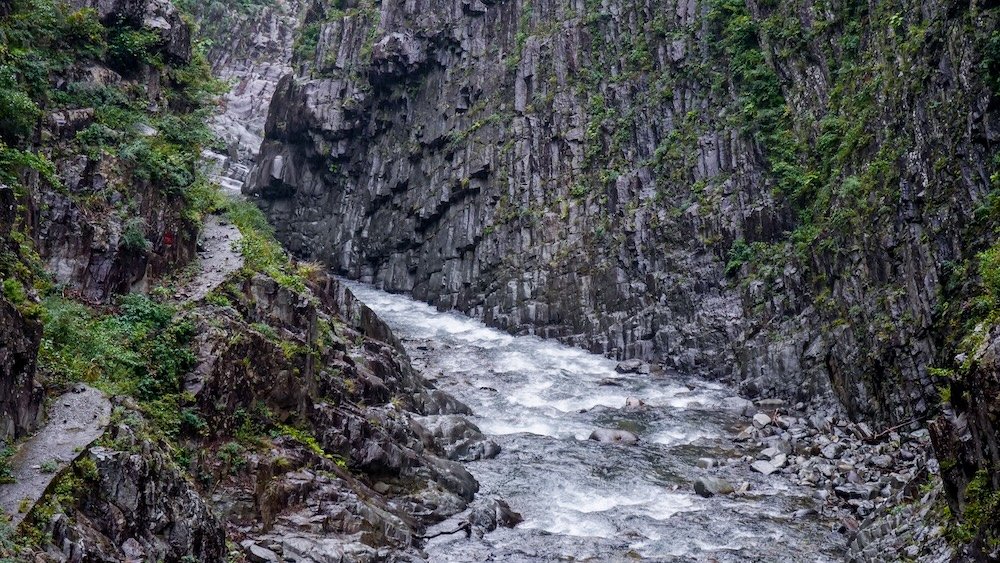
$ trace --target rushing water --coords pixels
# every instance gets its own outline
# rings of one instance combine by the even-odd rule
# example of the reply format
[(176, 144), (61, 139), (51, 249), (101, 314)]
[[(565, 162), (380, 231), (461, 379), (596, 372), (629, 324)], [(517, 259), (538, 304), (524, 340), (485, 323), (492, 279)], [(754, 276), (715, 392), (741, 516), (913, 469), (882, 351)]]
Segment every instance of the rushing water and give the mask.
[[(750, 482), (748, 495), (706, 498), (695, 495), (691, 483), (706, 471), (695, 466), (702, 456), (726, 460), (744, 455), (731, 440), (735, 430), (747, 422), (718, 408), (719, 402), (734, 392), (717, 384), (671, 376), (617, 375), (614, 361), (537, 337), (514, 337), (457, 314), (441, 312), (403, 296), (389, 294), (358, 284), (350, 284), (356, 295), (389, 324), (426, 377), (470, 406), (475, 414), (470, 418), (503, 449), (495, 459), (466, 464), (481, 484), (480, 496), (502, 498), (526, 520), (514, 529), (500, 529), (479, 539), (456, 535), (434, 539), (427, 548), (433, 561), (835, 561), (841, 546), (830, 521), (791, 518), (793, 511), (816, 506), (808, 490), (777, 474), (767, 477), (750, 472), (748, 463), (738, 462), (710, 472), (735, 484)], [(642, 441), (633, 446), (604, 444), (586, 440), (595, 428), (621, 428), (637, 433)], [(623, 409), (629, 396), (641, 399), (647, 406), (641, 409)]]

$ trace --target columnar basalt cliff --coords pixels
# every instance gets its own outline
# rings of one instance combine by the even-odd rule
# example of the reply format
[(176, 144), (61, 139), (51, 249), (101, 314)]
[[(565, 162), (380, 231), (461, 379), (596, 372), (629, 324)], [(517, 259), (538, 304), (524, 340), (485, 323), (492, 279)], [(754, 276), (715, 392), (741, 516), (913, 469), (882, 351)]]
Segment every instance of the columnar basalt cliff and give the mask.
[(554, 337), (620, 358), (637, 357), (661, 361), (670, 367), (731, 377), (749, 392), (811, 398), (832, 389), (852, 413), (899, 421), (927, 415), (935, 383), (926, 369), (939, 360), (941, 340), (935, 317), (953, 266), (981, 251), (992, 218), (975, 211), (987, 205), (997, 128), (994, 95), (980, 70), (995, 10), (977, 4), (821, 5), (809, 2), (507, 2), (365, 3), (340, 11), (315, 5), (302, 38), (307, 53), (278, 89), (268, 123), (268, 136), (252, 188), (291, 251), (324, 260), (345, 274), (449, 308), (462, 310), (511, 331)]
[(676, 369), (727, 378), (752, 396), (778, 396), (806, 401), (836, 396), (852, 417), (888, 424), (926, 424), (943, 404), (958, 422), (939, 435), (975, 445), (958, 459), (944, 458), (943, 467), (959, 467), (962, 478), (948, 478), (957, 499), (981, 469), (991, 474), (995, 428), (977, 389), (993, 376), (989, 349), (975, 349), (995, 317), (995, 250), (998, 119), (998, 8), (991, 2), (832, 3), (807, 1), (544, 1), (350, 3), (337, 9), (315, 2), (301, 33), (296, 71), (283, 80), (272, 103), (264, 147), (250, 187), (291, 252), (323, 260), (343, 274), (473, 315), (509, 331), (554, 337), (616, 358), (646, 358)]

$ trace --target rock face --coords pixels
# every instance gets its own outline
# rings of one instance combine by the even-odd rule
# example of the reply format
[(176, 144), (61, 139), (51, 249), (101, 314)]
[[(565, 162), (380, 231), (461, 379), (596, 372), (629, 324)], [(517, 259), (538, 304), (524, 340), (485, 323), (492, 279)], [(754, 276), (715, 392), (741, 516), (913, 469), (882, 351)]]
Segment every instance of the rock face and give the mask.
[(40, 326), (35, 322), (26, 320), (19, 311), (5, 299), (0, 298), (0, 360), (0, 441), (23, 436), (32, 430), (40, 420), (42, 414), (41, 405), (43, 397), (41, 386), (34, 379), (37, 350), (41, 335)]
[[(22, 178), (30, 195), (31, 225), (36, 248), (55, 282), (66, 285), (89, 301), (107, 301), (112, 295), (147, 289), (150, 279), (190, 262), (194, 258), (198, 229), (197, 222), (184, 213), (189, 185), (194, 179), (194, 162), (174, 162), (169, 173), (181, 177), (180, 186), (171, 187), (152, 156), (126, 156), (126, 151), (94, 150), (79, 140), (98, 131), (116, 138), (133, 131), (111, 131), (98, 121), (96, 107), (74, 107), (48, 111), (42, 121), (38, 152), (52, 161), (55, 169), (54, 179), (30, 172)], [(169, 67), (133, 62), (121, 68), (81, 59), (52, 79), (63, 92), (91, 92), (128, 91), (137, 96), (135, 103), (153, 108), (151, 114), (162, 114), (174, 107), (181, 88), (176, 85), (175, 70), (191, 61), (191, 29), (169, 1), (131, 1), (81, 0), (70, 4), (77, 8), (92, 8), (104, 23), (117, 29), (145, 29), (159, 39), (147, 51), (170, 62)], [(125, 125), (140, 130), (140, 136), (155, 137), (160, 133), (144, 123)], [(183, 114), (186, 108), (176, 108), (175, 118)]]
[[(117, 425), (109, 430), (105, 438), (114, 448), (98, 446), (89, 449), (72, 470), (79, 475), (77, 509), (72, 520), (59, 516), (51, 522), (52, 544), (59, 547), (66, 560), (118, 561), (127, 560), (153, 560), (176, 561), (188, 556), (200, 561), (221, 561), (227, 554), (224, 528), (209, 506), (176, 467), (162, 445), (147, 441), (136, 435), (140, 429), (133, 426)], [(88, 473), (81, 471), (81, 467), (94, 468)]]
[[(0, 442), (23, 436), (32, 430), (41, 419), (43, 392), (41, 387), (35, 380), (36, 357), (41, 336), (41, 327), (37, 320), (26, 319), (23, 312), (10, 301), (8, 286), (23, 289), (23, 283), (8, 269), (15, 267), (15, 263), (5, 264), (0, 267), (0, 279), (4, 290), (0, 292)], [(11, 240), (11, 234), (15, 227), (15, 202), (14, 190), (0, 183), (0, 249), (9, 260), (15, 260), (19, 264), (17, 245)], [(22, 294), (21, 299), (28, 300), (28, 296)]]
[(259, 6), (251, 6), (243, 9), (218, 3), (192, 3), (191, 8), (201, 27), (201, 35), (213, 38), (213, 43), (207, 54), (215, 75), (234, 84), (221, 100), (221, 110), (212, 117), (212, 127), (227, 144), (228, 149), (225, 176), (241, 183), (247, 179), (250, 168), (258, 153), (263, 140), (268, 109), (279, 81), (290, 72), (296, 33), (309, 3), (305, 0), (280, 0)]
[[(934, 314), (958, 264), (982, 248), (987, 227), (967, 229), (990, 189), (989, 163), (998, 132), (995, 98), (983, 73), (986, 35), (997, 10), (952, 9), (941, 3), (908, 3), (896, 14), (877, 6), (847, 5), (828, 10), (809, 0), (784, 0), (776, 4), (731, 1), (624, 4), (618, 1), (457, 3), (430, 0), (310, 11), (295, 72), (278, 85), (252, 190), (292, 252), (323, 260), (343, 274), (473, 315), (509, 331), (554, 337), (610, 356), (660, 361), (674, 368), (730, 377), (748, 393), (807, 400), (833, 393), (853, 415), (898, 421), (928, 414), (934, 382), (926, 369), (939, 359)], [(896, 75), (881, 63), (886, 57), (909, 61)]]

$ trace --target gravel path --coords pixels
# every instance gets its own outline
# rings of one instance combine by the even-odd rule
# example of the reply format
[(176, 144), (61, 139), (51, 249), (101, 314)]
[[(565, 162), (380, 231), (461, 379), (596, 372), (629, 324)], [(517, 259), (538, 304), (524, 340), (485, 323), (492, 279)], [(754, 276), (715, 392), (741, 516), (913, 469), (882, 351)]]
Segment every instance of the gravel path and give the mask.
[(199, 274), (177, 292), (177, 299), (184, 301), (197, 301), (202, 299), (223, 282), (229, 275), (243, 266), (243, 258), (236, 247), (242, 236), (238, 228), (224, 219), (211, 214), (205, 220), (199, 253)]
[(58, 398), (50, 405), (47, 424), (36, 434), (21, 445), (12, 460), (15, 483), (0, 486), (0, 509), (12, 517), (12, 525), (16, 528), (44, 492), (54, 478), (94, 441), (103, 434), (105, 428), (110, 422), (111, 404), (101, 391), (78, 383), (73, 390)]

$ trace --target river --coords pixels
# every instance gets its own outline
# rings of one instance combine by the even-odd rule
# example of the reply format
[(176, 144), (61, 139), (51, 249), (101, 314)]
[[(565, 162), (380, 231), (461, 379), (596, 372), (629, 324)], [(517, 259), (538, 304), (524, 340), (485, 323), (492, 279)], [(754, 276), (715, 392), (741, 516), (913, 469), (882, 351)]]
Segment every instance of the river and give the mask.
[[(503, 448), (495, 459), (466, 464), (481, 485), (480, 496), (502, 498), (526, 520), (516, 528), (496, 530), (477, 540), (460, 534), (433, 539), (426, 549), (434, 561), (842, 561), (843, 541), (834, 522), (817, 517), (793, 518), (795, 510), (817, 507), (808, 490), (781, 473), (766, 477), (752, 472), (733, 436), (750, 422), (720, 407), (720, 403), (735, 392), (720, 384), (674, 375), (623, 375), (615, 372), (616, 361), (532, 336), (514, 337), (457, 314), (444, 312), (401, 295), (394, 295), (352, 282), (352, 291), (391, 326), (424, 376), (471, 407), (472, 421)], [(705, 473), (724, 478), (735, 484), (750, 483), (747, 494), (703, 498), (695, 494), (691, 483)], [(595, 428), (629, 429), (641, 438), (637, 445), (604, 444), (586, 439)], [(696, 466), (698, 458), (719, 458), (724, 466), (707, 471)], [(643, 400), (643, 408), (623, 408), (630, 397)]]

